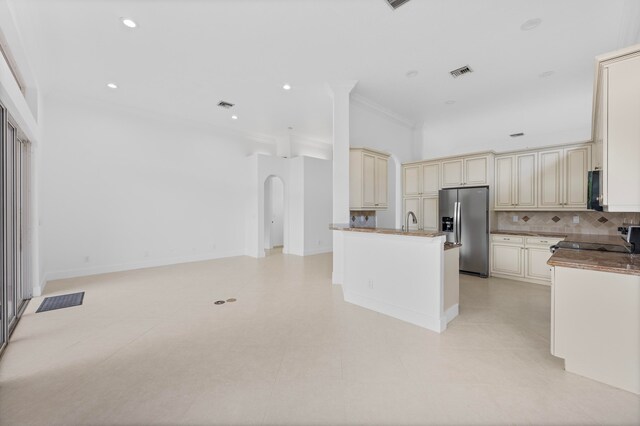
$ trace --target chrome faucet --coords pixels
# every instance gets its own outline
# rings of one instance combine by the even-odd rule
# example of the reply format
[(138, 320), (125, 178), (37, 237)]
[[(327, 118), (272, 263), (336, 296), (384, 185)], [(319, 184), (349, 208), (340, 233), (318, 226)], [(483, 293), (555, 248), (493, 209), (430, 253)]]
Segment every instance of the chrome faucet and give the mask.
[(407, 214), (406, 218), (404, 231), (407, 232), (409, 231), (409, 217), (412, 217), (413, 223), (413, 224), (417, 224), (418, 222), (416, 215), (411, 211), (410, 210)]

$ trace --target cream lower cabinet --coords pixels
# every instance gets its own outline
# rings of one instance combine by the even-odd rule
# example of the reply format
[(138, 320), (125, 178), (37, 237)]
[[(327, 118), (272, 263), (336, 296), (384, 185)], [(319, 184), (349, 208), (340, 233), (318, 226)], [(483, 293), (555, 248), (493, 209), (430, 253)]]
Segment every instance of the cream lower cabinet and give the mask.
[(409, 211), (413, 212), (418, 220), (418, 224), (413, 224), (411, 220), (409, 222), (409, 230), (415, 230), (438, 231), (439, 227), (438, 223), (438, 204), (439, 200), (437, 196), (430, 196), (428, 197), (411, 197), (403, 199), (403, 213), (402, 220), (403, 226), (406, 222), (407, 215)]
[(551, 277), (551, 269), (547, 262), (551, 255), (549, 247), (561, 240), (557, 238), (532, 237), (492, 234), (491, 239), (491, 276), (508, 278), (541, 284), (550, 285)]

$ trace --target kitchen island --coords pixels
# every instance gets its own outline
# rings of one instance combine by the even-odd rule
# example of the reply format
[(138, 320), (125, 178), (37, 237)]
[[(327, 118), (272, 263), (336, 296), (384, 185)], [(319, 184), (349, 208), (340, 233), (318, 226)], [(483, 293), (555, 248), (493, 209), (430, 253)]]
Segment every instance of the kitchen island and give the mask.
[(458, 315), (459, 282), (458, 278), (459, 264), (459, 245), (446, 243), (446, 239), (443, 233), (422, 231), (406, 231), (382, 228), (353, 228), (348, 225), (330, 225), (331, 230), (342, 231), (344, 243), (343, 262), (343, 294), (346, 301), (437, 332), (443, 332), (450, 321)]

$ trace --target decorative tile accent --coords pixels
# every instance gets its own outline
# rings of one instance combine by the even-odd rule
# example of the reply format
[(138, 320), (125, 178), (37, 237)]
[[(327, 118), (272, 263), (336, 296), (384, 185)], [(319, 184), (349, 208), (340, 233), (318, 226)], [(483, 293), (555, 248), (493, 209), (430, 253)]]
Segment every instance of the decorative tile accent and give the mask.
[(525, 215), (526, 216), (522, 217), (522, 219), (524, 222), (528, 222), (530, 219), (529, 217)]
[[(496, 212), (496, 221), (492, 225), (492, 229), (511, 231), (527, 231), (538, 232), (542, 231), (562, 233), (613, 235), (620, 235), (617, 228), (626, 224), (640, 224), (640, 213), (618, 213), (591, 211), (517, 211), (513, 212)], [(516, 223), (511, 220), (514, 215), (518, 215), (523, 220)], [(579, 223), (573, 223), (573, 216), (579, 216)]]

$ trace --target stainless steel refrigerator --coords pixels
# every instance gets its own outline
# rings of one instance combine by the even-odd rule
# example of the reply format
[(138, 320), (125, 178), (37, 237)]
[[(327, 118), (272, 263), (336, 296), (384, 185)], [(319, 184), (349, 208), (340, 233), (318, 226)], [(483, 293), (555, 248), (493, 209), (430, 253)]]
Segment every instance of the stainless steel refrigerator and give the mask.
[(441, 231), (445, 233), (448, 241), (461, 243), (460, 252), (460, 271), (466, 273), (487, 277), (489, 270), (488, 264), (489, 254), (489, 191), (488, 187), (471, 187), (467, 188), (460, 188), (444, 189), (439, 191), (439, 212)]

